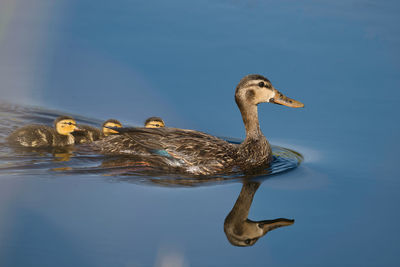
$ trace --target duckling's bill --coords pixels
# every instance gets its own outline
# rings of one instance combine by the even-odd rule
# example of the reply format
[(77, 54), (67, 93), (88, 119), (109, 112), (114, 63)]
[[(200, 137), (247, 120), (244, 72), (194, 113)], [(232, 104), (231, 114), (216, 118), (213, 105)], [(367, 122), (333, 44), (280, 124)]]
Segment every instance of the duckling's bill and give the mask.
[(304, 107), (304, 104), (301, 102), (290, 98), (282, 94), (282, 93), (275, 89), (275, 96), (268, 101), (271, 103), (273, 103), (283, 105), (290, 107), (296, 108), (300, 108)]
[(103, 128), (102, 130), (104, 135), (107, 136), (111, 134), (115, 134), (119, 133), (119, 132), (115, 130), (122, 127), (122, 125), (119, 121), (111, 119), (107, 121), (103, 124)]
[(103, 129), (107, 129), (107, 132), (114, 134), (116, 134), (120, 133), (120, 130), (124, 128), (123, 127), (117, 126), (111, 126), (105, 125), (104, 124)]

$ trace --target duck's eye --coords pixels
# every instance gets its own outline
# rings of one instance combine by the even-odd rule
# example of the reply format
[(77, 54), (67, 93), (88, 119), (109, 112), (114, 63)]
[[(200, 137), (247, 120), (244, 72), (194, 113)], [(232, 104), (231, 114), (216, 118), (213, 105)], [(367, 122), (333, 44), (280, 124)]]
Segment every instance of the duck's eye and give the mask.
[(251, 239), (247, 239), (243, 242), (245, 242), (245, 244), (249, 245), (251, 241)]
[(155, 124), (156, 128), (157, 127), (161, 126), (159, 124)]
[(260, 82), (258, 85), (260, 86), (258, 87), (264, 87), (265, 83), (264, 85), (264, 82)]

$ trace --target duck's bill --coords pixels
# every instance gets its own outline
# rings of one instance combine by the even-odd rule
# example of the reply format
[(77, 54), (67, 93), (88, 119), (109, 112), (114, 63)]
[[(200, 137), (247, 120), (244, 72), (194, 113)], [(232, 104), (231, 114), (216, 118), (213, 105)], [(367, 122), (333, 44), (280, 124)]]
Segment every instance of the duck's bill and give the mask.
[(279, 219), (269, 220), (259, 221), (258, 224), (259, 227), (264, 229), (265, 231), (269, 231), (277, 228), (292, 225), (294, 222), (295, 221), (291, 219), (281, 218), (277, 218)]
[(276, 91), (276, 93), (274, 97), (270, 99), (270, 101), (269, 102), (277, 104), (284, 105), (289, 107), (298, 108), (304, 107), (304, 104), (299, 101), (287, 97), (278, 91)]

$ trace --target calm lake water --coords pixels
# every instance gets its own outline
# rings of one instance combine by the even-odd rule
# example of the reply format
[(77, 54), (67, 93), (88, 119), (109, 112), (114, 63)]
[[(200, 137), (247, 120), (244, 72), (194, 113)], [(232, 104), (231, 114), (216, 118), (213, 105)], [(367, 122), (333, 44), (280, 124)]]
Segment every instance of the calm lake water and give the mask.
[[(245, 74), (258, 73), (268, 77), (276, 88), (288, 96), (305, 103), (305, 109), (295, 109), (269, 104), (259, 105), (259, 115), (262, 131), (273, 146), (277, 157), (271, 171), (290, 170), (250, 181), (241, 177), (193, 182), (184, 177), (96, 171), (102, 159), (97, 155), (83, 155), (75, 151), (68, 153), (21, 154), (2, 144), (0, 148), (0, 266), (366, 266), (399, 266), (399, 229), (400, 177), (398, 168), (400, 127), (397, 106), (400, 100), (400, 3), (396, 1), (353, 0), (347, 1), (255, 1), (229, 0), (207, 1), (104, 1), (72, 0), (50, 1), (6, 0), (0, 2), (0, 143), (14, 127), (33, 122), (49, 123), (59, 114), (72, 114), (82, 123), (97, 124), (109, 118), (115, 118), (127, 125), (141, 125), (148, 116), (161, 116), (169, 126), (194, 129), (239, 140), (244, 139), (244, 127), (233, 97), (235, 86)], [(254, 196), (248, 217), (252, 222), (280, 218), (295, 219), (292, 225), (273, 230), (249, 247), (233, 246), (226, 236), (227, 216), (234, 207), (247, 205)], [(292, 150), (305, 157), (298, 167), (300, 160)]]

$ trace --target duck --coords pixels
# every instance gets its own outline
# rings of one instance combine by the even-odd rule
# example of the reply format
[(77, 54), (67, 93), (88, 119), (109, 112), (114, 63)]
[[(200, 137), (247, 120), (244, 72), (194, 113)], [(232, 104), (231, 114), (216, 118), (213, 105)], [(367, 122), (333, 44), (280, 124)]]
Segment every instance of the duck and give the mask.
[(253, 172), (258, 169), (265, 169), (273, 159), (271, 147), (260, 128), (258, 116), (258, 103), (272, 103), (295, 108), (305, 107), (303, 103), (285, 96), (274, 87), (269, 79), (259, 74), (250, 74), (241, 79), (235, 89), (235, 101), (241, 113), (246, 132), (246, 136), (243, 142), (239, 144), (235, 144), (209, 134), (200, 131), (167, 127), (153, 128), (138, 127), (112, 128), (119, 133), (99, 140), (93, 143), (92, 149), (106, 155), (116, 155), (139, 156), (142, 160), (146, 160), (163, 168), (168, 167), (169, 172), (187, 173), (193, 175), (214, 175), (241, 172)]
[(163, 120), (159, 117), (150, 117), (145, 121), (144, 126), (147, 128), (156, 128), (165, 127), (165, 124)]
[(48, 147), (58, 147), (69, 146), (74, 144), (74, 137), (71, 133), (79, 130), (74, 119), (69, 116), (61, 116), (56, 118), (54, 122), (54, 128), (44, 125), (33, 124), (24, 126), (17, 129), (8, 136), (7, 140), (10, 145), (22, 147), (31, 147), (35, 148)]
[(113, 134), (118, 133), (114, 130), (109, 128), (117, 127), (115, 128), (122, 127), (122, 123), (115, 119), (107, 119), (102, 125), (102, 126), (101, 130), (92, 126), (87, 125), (79, 124), (79, 127), (80, 131), (73, 132), (73, 134), (75, 138), (75, 143), (78, 144), (89, 143), (98, 140), (107, 136), (111, 134)]
[(253, 221), (248, 218), (250, 208), (255, 194), (261, 183), (254, 181), (248, 181), (244, 180), (241, 191), (234, 206), (225, 219), (224, 224), (224, 231), (228, 240), (232, 245), (241, 247), (254, 245), (261, 237), (265, 236), (268, 232), (277, 228), (293, 225), (294, 221), (293, 219), (279, 218), (271, 220)]

